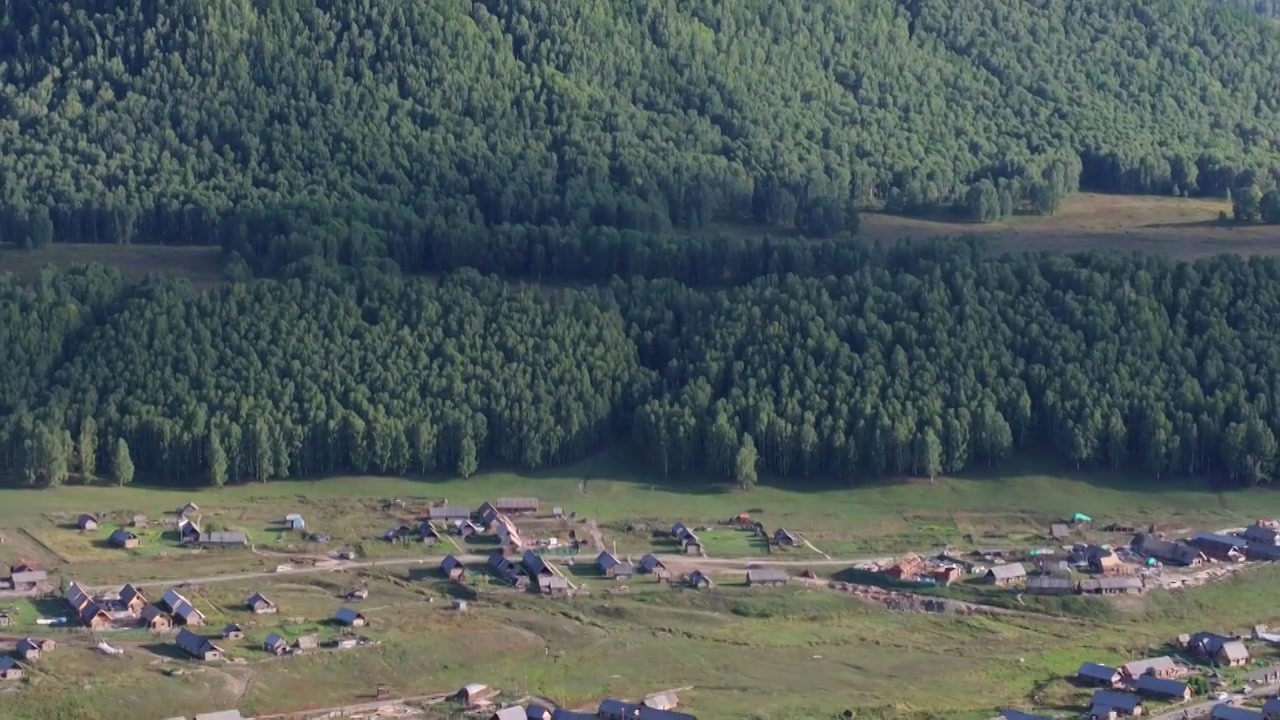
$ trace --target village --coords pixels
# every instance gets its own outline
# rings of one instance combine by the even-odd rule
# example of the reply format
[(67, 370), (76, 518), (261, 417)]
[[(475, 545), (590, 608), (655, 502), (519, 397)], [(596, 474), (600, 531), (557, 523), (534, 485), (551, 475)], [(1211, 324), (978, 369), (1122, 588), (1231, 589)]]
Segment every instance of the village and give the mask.
[[(103, 581), (113, 565), (83, 568), (95, 581), (81, 581), (76, 562), (49, 568), (30, 558), (12, 562), (0, 584), (0, 638), (11, 644), (0, 658), (0, 692), (15, 691), (53, 654), (90, 650), (108, 658), (141, 652), (155, 654), (171, 673), (190, 663), (215, 667), (381, 647), (406, 620), (403, 612), (379, 613), (377, 584), (369, 579), (376, 568), (408, 566), (408, 591), (424, 580), (440, 585), (446, 603), (429, 594), (423, 611), (466, 618), (472, 609), (529, 595), (551, 603), (584, 598), (619, 598), (635, 592), (750, 592), (786, 586), (849, 593), (890, 611), (908, 608), (889, 598), (917, 598), (926, 613), (951, 604), (979, 612), (1036, 612), (1035, 599), (1071, 595), (1113, 603), (1152, 592), (1190, 587), (1280, 558), (1280, 526), (1266, 519), (1233, 531), (1174, 531), (1111, 524), (1100, 528), (1081, 514), (1047, 523), (1042, 539), (1011, 539), (1003, 546), (948, 547), (876, 560), (834, 558), (813, 545), (801, 531), (780, 527), (769, 529), (747, 512), (710, 522), (686, 520), (609, 537), (595, 522), (559, 507), (544, 508), (536, 497), (498, 498), (474, 508), (441, 501), (388, 500), (364, 522), (361, 537), (311, 526), (302, 512), (283, 512), (267, 531), (246, 531), (191, 502), (153, 521), (138, 512), (84, 513), (56, 522), (63, 543), (77, 536), (99, 550), (118, 552), (135, 562), (187, 553), (214, 560), (226, 573), (168, 581), (120, 577), (115, 585)], [(1170, 641), (1171, 654), (1114, 664), (1084, 663), (1071, 680), (1093, 693), (1072, 717), (1100, 720), (1185, 708), (1187, 716), (1224, 720), (1280, 720), (1280, 700), (1266, 698), (1280, 682), (1280, 669), (1256, 668), (1248, 645), (1280, 643), (1280, 636), (1257, 627), (1249, 638), (1222, 628), (1188, 628), (1188, 634)], [(456, 692), (436, 692), (435, 714), (446, 704), (464, 716), (502, 720), (606, 718), (685, 720), (698, 715), (681, 705), (677, 691), (657, 688), (630, 701), (604, 696), (593, 705), (562, 707), (552, 699), (498, 690), (479, 677)], [(310, 596), (301, 607), (279, 597), (281, 580), (323, 572), (336, 580), (323, 600)], [(712, 555), (708, 547), (725, 547), (728, 532), (766, 550), (756, 555)], [(244, 587), (241, 597), (209, 601), (210, 587)], [(1052, 717), (1008, 709), (1000, 718), (1029, 720)], [(241, 717), (231, 709), (199, 719)]]

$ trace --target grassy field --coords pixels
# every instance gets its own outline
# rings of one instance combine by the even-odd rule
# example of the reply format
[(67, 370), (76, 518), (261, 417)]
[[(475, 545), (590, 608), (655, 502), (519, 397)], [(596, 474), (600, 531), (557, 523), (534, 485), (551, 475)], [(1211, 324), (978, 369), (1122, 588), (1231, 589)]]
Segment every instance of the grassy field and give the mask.
[[(607, 694), (632, 698), (668, 688), (692, 687), (681, 695), (700, 718), (828, 718), (850, 708), (862, 718), (987, 718), (998, 705), (1076, 710), (1084, 693), (1060, 678), (1084, 660), (1121, 661), (1160, 651), (1180, 632), (1244, 630), (1256, 623), (1280, 624), (1280, 568), (1254, 569), (1207, 587), (1116, 602), (1078, 600), (1053, 607), (1054, 614), (1003, 618), (898, 614), (827, 588), (746, 589), (739, 566), (718, 568), (720, 583), (709, 592), (681, 591), (639, 577), (625, 594), (584, 566), (570, 574), (589, 594), (556, 602), (508, 589), (473, 571), (473, 608), (463, 615), (448, 610), (453, 587), (426, 565), (367, 568), (201, 585), (188, 591), (215, 628), (233, 620), (249, 627), (245, 641), (226, 641), (232, 662), (205, 666), (178, 659), (166, 644), (135, 630), (110, 637), (129, 650), (124, 658), (102, 657), (78, 631), (39, 629), (35, 617), (60, 613), (57, 601), (11, 601), (19, 624), (1, 637), (51, 633), (69, 645), (35, 668), (34, 680), (19, 693), (0, 697), (7, 719), (159, 717), (238, 704), (248, 715), (369, 700), (379, 683), (407, 696), (451, 691), (470, 681), (501, 687), (513, 701), (530, 691), (570, 706), (588, 706)], [(315, 554), (353, 547), (362, 558), (441, 555), (454, 547), (391, 546), (376, 539), (389, 526), (420, 513), (431, 500), (473, 505), (501, 496), (528, 495), (599, 522), (606, 544), (627, 553), (675, 549), (653, 534), (676, 520), (707, 526), (746, 511), (770, 528), (785, 526), (837, 558), (933, 549), (942, 544), (1035, 544), (1051, 519), (1084, 511), (1097, 522), (1187, 528), (1236, 527), (1259, 516), (1280, 516), (1280, 494), (1265, 490), (1210, 492), (1200, 481), (1151, 481), (1118, 473), (1054, 474), (1029, 461), (986, 474), (922, 481), (908, 478), (855, 486), (759, 487), (746, 492), (685, 479), (658, 482), (627, 457), (600, 456), (552, 473), (485, 472), (466, 480), (354, 477), (241, 485), (213, 490), (65, 486), (54, 490), (0, 489), (0, 561), (30, 558), (46, 563), (58, 578), (96, 584), (272, 570), (288, 552)], [(202, 523), (245, 529), (265, 555), (243, 550), (193, 552), (158, 527), (144, 531), (144, 548), (128, 552), (102, 546), (112, 527), (139, 512), (156, 519), (190, 501), (200, 504)], [(377, 646), (272, 658), (255, 647), (268, 632), (336, 634), (325, 622), (343, 602), (341, 594), (362, 584), (372, 591), (361, 607), (374, 623), (367, 633)], [(755, 558), (773, 552), (746, 533), (708, 529), (702, 535), (711, 558)], [(320, 546), (279, 528), (286, 513), (303, 513), (310, 530), (329, 532), (334, 542)], [(250, 617), (240, 603), (259, 589), (281, 605), (278, 616)], [(99, 513), (103, 528), (82, 534), (70, 525), (79, 512)], [(783, 550), (787, 558), (819, 558), (811, 549)], [(840, 573), (840, 566), (820, 566), (819, 577)]]
[(1070, 251), (1099, 249), (1167, 254), (1188, 259), (1222, 253), (1270, 255), (1280, 252), (1280, 232), (1273, 226), (1235, 226), (1218, 222), (1219, 212), (1231, 213), (1231, 203), (1226, 200), (1080, 193), (1065, 199), (1053, 216), (1019, 216), (991, 224), (939, 221), (874, 213), (864, 214), (859, 234), (869, 239), (889, 242), (908, 237), (917, 238), (951, 235), (973, 234), (991, 238), (998, 246), (1011, 250), (1047, 250)]
[(0, 244), (0, 274), (11, 273), (21, 276), (30, 276), (47, 266), (64, 267), (79, 263), (96, 263), (117, 267), (131, 278), (139, 279), (149, 273), (156, 272), (184, 276), (202, 288), (223, 281), (221, 249), (216, 247), (193, 247), (150, 245), (65, 244), (57, 244), (35, 251), (25, 251), (11, 244)]

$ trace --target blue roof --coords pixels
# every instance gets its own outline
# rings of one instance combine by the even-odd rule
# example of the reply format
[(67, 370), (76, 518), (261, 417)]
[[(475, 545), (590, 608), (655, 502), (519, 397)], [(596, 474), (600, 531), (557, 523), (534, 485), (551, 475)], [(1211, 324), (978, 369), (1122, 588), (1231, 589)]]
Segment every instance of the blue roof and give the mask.
[(1170, 698), (1175, 697), (1179, 698), (1184, 697), (1188, 687), (1186, 683), (1173, 680), (1159, 678), (1149, 675), (1143, 675), (1136, 681), (1136, 688), (1139, 693), (1160, 697)]
[(264, 644), (268, 646), (275, 646), (281, 644), (287, 644), (287, 641), (282, 636), (277, 633), (271, 633), (266, 638)]
[(0, 656), (0, 671), (7, 670), (18, 667), (18, 662), (11, 657), (6, 655)]
[(1237, 707), (1226, 704), (1218, 704), (1213, 707), (1210, 716), (1212, 720), (1263, 720), (1263, 715), (1260, 711)]
[(638, 705), (618, 700), (607, 698), (601, 701), (597, 714), (600, 716), (626, 716), (633, 715), (638, 707)]
[(1194, 544), (1200, 542), (1204, 542), (1242, 548), (1246, 546), (1246, 541), (1242, 538), (1230, 535), (1204, 532), (1197, 532), (1190, 541)]
[(363, 617), (359, 612), (349, 608), (340, 608), (335, 615), (335, 619), (344, 624), (353, 624), (358, 618)]
[(1111, 681), (1119, 671), (1111, 667), (1095, 663), (1086, 662), (1081, 665), (1077, 672), (1077, 676), (1098, 680)]
[(1103, 706), (1128, 713), (1142, 704), (1142, 700), (1136, 695), (1128, 693), (1099, 690), (1092, 696), (1092, 705), (1097, 706)]

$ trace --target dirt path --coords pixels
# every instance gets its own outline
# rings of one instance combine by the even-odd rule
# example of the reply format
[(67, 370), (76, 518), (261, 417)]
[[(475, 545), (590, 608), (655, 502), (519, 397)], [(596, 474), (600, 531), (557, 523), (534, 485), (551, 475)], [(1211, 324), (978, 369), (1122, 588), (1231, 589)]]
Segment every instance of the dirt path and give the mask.
[(804, 544), (806, 546), (812, 551), (822, 556), (826, 559), (831, 561), (831, 556), (822, 551), (815, 546), (805, 537), (801, 534), (800, 538)]
[[(437, 565), (443, 560), (442, 556), (418, 556), (410, 558), (393, 558), (370, 561), (334, 561), (322, 566), (300, 567), (284, 572), (262, 571), (176, 578), (164, 580), (150, 580), (133, 583), (139, 588), (182, 585), (186, 584), (197, 585), (242, 581), (347, 570), (410, 565)], [(700, 558), (693, 560), (696, 564), (708, 566), (742, 568), (748, 565), (779, 567), (822, 567), (843, 566), (890, 560), (890, 558), (864, 558), (830, 558), (824, 559), (766, 560), (751, 558)], [(463, 554), (456, 557), (465, 564), (482, 564), (487, 561), (487, 555)], [(687, 554), (662, 554), (656, 556), (665, 562), (686, 563), (692, 561)], [(91, 593), (119, 589), (119, 584), (85, 586)]]

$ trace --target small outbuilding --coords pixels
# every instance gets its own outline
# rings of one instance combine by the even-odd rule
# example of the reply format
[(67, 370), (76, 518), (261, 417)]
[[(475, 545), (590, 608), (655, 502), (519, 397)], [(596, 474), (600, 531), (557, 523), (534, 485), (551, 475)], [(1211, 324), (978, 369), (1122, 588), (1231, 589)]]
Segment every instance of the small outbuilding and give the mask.
[(290, 513), (285, 516), (285, 524), (290, 530), (294, 531), (301, 532), (306, 530), (306, 524), (303, 516), (297, 513)]
[(319, 642), (317, 636), (313, 634), (299, 636), (294, 643), (294, 648), (300, 651), (315, 649), (319, 647)]
[(695, 570), (687, 576), (687, 581), (688, 585), (696, 589), (703, 589), (713, 587), (714, 584), (709, 576), (708, 576), (700, 570)]
[(14, 658), (8, 656), (0, 655), (0, 681), (12, 681), (21, 679), (23, 676), (23, 670)]
[(336, 613), (334, 618), (337, 623), (349, 627), (364, 627), (368, 625), (368, 620), (364, 615), (350, 608), (340, 608)]
[(154, 633), (170, 632), (173, 627), (173, 620), (169, 615), (159, 608), (154, 605), (147, 605), (142, 609), (140, 617), (143, 624), (148, 630)]
[(123, 528), (119, 528), (110, 535), (109, 541), (112, 546), (123, 549), (134, 549), (140, 546), (140, 540), (138, 536), (132, 532)]
[(452, 555), (448, 555), (442, 560), (440, 568), (441, 572), (447, 579), (455, 581), (461, 581), (465, 579), (466, 569), (464, 564), (458, 559)]
[(996, 565), (990, 568), (983, 577), (984, 581), (999, 586), (1004, 586), (1013, 585), (1021, 582), (1026, 579), (1026, 571), (1021, 563), (1010, 563), (1002, 565)]
[(759, 586), (779, 586), (787, 584), (789, 578), (785, 570), (778, 568), (754, 568), (748, 570), (746, 574), (747, 585), (752, 587)]
[(277, 633), (271, 633), (265, 639), (263, 645), (264, 651), (278, 656), (283, 655), (288, 652), (289, 646), (287, 641), (284, 637)]
[(255, 614), (272, 614), (276, 613), (278, 609), (275, 603), (265, 597), (262, 593), (258, 592), (251, 596), (246, 602), (247, 608)]
[(82, 514), (77, 517), (76, 526), (79, 530), (87, 532), (97, 530), (99, 526), (99, 523), (97, 517), (91, 514)]
[(225, 626), (221, 633), (223, 639), (240, 640), (244, 638), (244, 630), (242, 626), (236, 623), (232, 623)]

